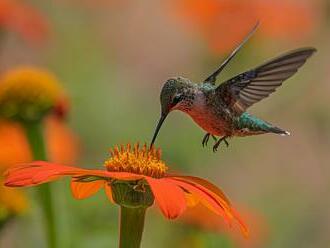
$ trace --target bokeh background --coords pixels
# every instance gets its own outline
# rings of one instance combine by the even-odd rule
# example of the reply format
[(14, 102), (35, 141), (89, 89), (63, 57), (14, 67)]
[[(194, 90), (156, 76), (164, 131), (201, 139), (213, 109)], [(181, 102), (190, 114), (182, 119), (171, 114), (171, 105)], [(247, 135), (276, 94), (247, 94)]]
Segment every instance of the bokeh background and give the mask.
[[(30, 65), (48, 69), (58, 77), (70, 97), (70, 111), (68, 125), (64, 127), (53, 124), (49, 129), (58, 131), (53, 136), (54, 142), (61, 142), (63, 156), (74, 156), (75, 164), (90, 168), (101, 166), (107, 155), (108, 148), (116, 144), (139, 141), (149, 143), (160, 113), (159, 94), (162, 84), (168, 77), (181, 75), (199, 83), (214, 70), (259, 19), (260, 25), (258, 31), (231, 63), (219, 79), (218, 83), (283, 52), (304, 46), (314, 46), (319, 50), (297, 74), (270, 97), (248, 110), (252, 113), (291, 132), (289, 138), (270, 135), (231, 139), (229, 148), (222, 147), (215, 155), (210, 147), (202, 149), (201, 140), (204, 134), (190, 118), (179, 112), (171, 113), (161, 131), (156, 144), (163, 148), (163, 157), (174, 170), (207, 178), (222, 188), (245, 218), (251, 230), (251, 240), (240, 239), (238, 230), (230, 231), (221, 223), (213, 223), (214, 217), (194, 213), (176, 221), (167, 221), (154, 208), (148, 212), (142, 247), (246, 247), (291, 248), (328, 247), (330, 243), (330, 165), (330, 130), (330, 61), (330, 3), (326, 0), (249, 0), (164, 0), (160, 1), (94, 0), (0, 0), (0, 74), (21, 65)], [(118, 207), (110, 204), (102, 193), (82, 201), (73, 200), (66, 179), (56, 183), (56, 209), (61, 228), (62, 247), (116, 247), (118, 232)], [(20, 214), (2, 227), (0, 234), (0, 247), (44, 247), (41, 222), (37, 204), (32, 190), (25, 190), (26, 204), (16, 199)], [(0, 127), (0, 161), (2, 166), (15, 163), (16, 159), (29, 159), (18, 126)], [(15, 200), (10, 196), (4, 199), (6, 204)]]

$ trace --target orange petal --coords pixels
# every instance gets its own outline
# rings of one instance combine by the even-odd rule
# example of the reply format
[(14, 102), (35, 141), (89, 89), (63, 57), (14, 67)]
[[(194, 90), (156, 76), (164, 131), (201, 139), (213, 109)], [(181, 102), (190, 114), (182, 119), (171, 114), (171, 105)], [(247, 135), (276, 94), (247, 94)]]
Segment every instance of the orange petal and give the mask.
[(27, 163), (10, 169), (6, 171), (5, 176), (6, 177), (5, 184), (7, 186), (15, 187), (30, 186), (36, 185), (47, 182), (52, 181), (62, 176), (72, 176), (76, 177), (83, 176), (99, 177), (101, 180), (105, 178), (112, 178), (122, 180), (135, 180), (143, 178), (143, 176), (135, 174), (122, 172), (111, 172), (103, 170), (92, 170), (84, 169), (76, 167), (68, 166), (42, 161), (34, 161), (36, 162)]
[(195, 184), (200, 185), (206, 188), (211, 191), (225, 201), (226, 201), (227, 204), (230, 205), (230, 201), (229, 200), (222, 190), (217, 187), (217, 186), (206, 180), (202, 178), (192, 176), (188, 176), (176, 175), (174, 176), (169, 176), (172, 177), (176, 177), (185, 181), (191, 182)]
[[(219, 201), (219, 206), (224, 210), (220, 212), (225, 214), (223, 215), (226, 220), (229, 220), (228, 217), (230, 218), (232, 217), (231, 208), (231, 204), (227, 197), (225, 195), (218, 187), (204, 179), (196, 177), (190, 176), (175, 176), (174, 180), (177, 180), (182, 181), (194, 186), (195, 187), (204, 192), (208, 195), (210, 194), (218, 203)], [(208, 207), (214, 211), (212, 206), (208, 202), (204, 202), (204, 206), (206, 203)]]
[(249, 230), (246, 224), (242, 219), (239, 213), (234, 209), (232, 209), (233, 213), (233, 215), (238, 222), (240, 227), (240, 229), (246, 239), (247, 238), (249, 237)]
[(105, 183), (104, 187), (106, 195), (111, 202), (114, 203), (115, 203), (112, 196), (112, 191), (111, 186), (107, 183)]
[(104, 185), (104, 181), (99, 180), (87, 182), (79, 182), (72, 180), (71, 183), (71, 188), (74, 198), (79, 199), (84, 199), (93, 195), (98, 192), (100, 188)]
[(227, 219), (231, 219), (232, 215), (229, 210), (231, 210), (228, 205), (224, 205), (220, 202), (211, 194), (195, 185), (188, 182), (183, 181), (176, 179), (172, 179), (174, 183), (183, 188), (189, 192), (194, 196), (198, 198), (201, 202), (202, 203), (211, 209), (211, 210)]
[(145, 177), (146, 176), (137, 174), (125, 172), (115, 172), (103, 171), (104, 173), (107, 177), (116, 179), (126, 181), (137, 180), (145, 178)]
[(194, 195), (190, 193), (185, 193), (186, 200), (187, 206), (188, 207), (195, 207), (199, 202), (200, 201), (199, 198)]
[(58, 177), (66, 174), (68, 175), (76, 173), (82, 170), (77, 168), (60, 165), (49, 163), (42, 161), (38, 161), (30, 163), (24, 164), (7, 170), (5, 174), (6, 178), (5, 183), (6, 186), (11, 186), (15, 187), (36, 185), (42, 183), (54, 180)]
[(23, 128), (18, 122), (8, 121), (1, 119), (0, 124), (0, 167), (1, 171), (7, 169), (11, 166), (19, 163), (31, 161), (31, 154), (29, 145)]
[(159, 179), (155, 179), (150, 177), (144, 177), (150, 186), (153, 193), (156, 201), (164, 216), (169, 219), (175, 219), (185, 211), (186, 207), (186, 201), (184, 193), (182, 189), (174, 184), (174, 183), (166, 178)]
[(201, 203), (207, 207), (214, 212), (224, 217), (229, 224), (230, 225), (233, 218), (237, 221), (240, 226), (242, 232), (244, 236), (248, 236), (248, 230), (246, 226), (237, 213), (226, 200), (222, 199), (212, 191), (205, 187), (198, 184), (193, 183), (189, 181), (183, 181), (178, 178), (174, 178), (172, 179), (168, 178), (168, 180), (172, 180), (179, 186), (185, 189), (200, 199)]

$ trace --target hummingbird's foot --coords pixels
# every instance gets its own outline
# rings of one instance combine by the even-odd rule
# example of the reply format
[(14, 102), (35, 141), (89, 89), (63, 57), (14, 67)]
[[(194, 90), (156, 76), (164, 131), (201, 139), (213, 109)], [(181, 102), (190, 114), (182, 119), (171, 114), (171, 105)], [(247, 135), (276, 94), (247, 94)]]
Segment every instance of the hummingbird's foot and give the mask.
[[(210, 133), (206, 133), (204, 137), (203, 136), (202, 145), (204, 147), (206, 147), (208, 143), (209, 139), (209, 137), (212, 135)], [(213, 138), (216, 143), (217, 141), (217, 139), (213, 134), (212, 137)]]
[(207, 146), (208, 141), (210, 136), (210, 133), (206, 133), (202, 140), (202, 145), (203, 147)]
[(220, 138), (215, 144), (213, 147), (213, 152), (215, 152), (219, 149), (218, 148), (222, 141), (226, 144), (227, 148), (229, 145), (229, 144), (227, 140), (225, 139), (229, 137), (227, 136), (223, 136), (225, 137)]

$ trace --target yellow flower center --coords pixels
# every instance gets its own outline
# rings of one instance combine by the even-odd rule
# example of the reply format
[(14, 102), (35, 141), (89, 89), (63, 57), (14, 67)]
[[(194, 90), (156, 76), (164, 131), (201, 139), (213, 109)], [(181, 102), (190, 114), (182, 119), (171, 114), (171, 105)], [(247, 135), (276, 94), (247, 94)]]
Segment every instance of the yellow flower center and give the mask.
[(104, 162), (104, 164), (108, 171), (117, 172), (127, 172), (131, 173), (140, 174), (156, 178), (160, 178), (164, 176), (168, 168), (165, 164), (161, 159), (161, 150), (153, 147), (150, 149), (147, 148), (146, 144), (140, 148), (139, 143), (136, 143), (132, 149), (130, 144), (127, 144), (127, 146), (121, 145), (121, 147), (116, 147), (110, 150), (111, 157)]
[(27, 68), (19, 68), (9, 71), (2, 76), (0, 80), (0, 116), (6, 118), (24, 120), (37, 120), (41, 118), (53, 108), (58, 102), (63, 100), (64, 96), (64, 93), (57, 80), (51, 73), (40, 69), (25, 67)]

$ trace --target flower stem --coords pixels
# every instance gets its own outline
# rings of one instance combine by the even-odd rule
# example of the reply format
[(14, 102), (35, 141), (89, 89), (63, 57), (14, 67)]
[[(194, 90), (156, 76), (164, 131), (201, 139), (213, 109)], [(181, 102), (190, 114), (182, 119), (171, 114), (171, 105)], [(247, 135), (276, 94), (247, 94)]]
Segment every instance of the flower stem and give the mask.
[(144, 222), (146, 210), (148, 208), (142, 207), (137, 207), (133, 208), (122, 206), (121, 205), (120, 216), (120, 237), (119, 248), (139, 248), (141, 243), (142, 235), (144, 227)]
[[(52, 196), (52, 189), (50, 184), (43, 184), (38, 187), (38, 195), (41, 206), (46, 227), (47, 239), (48, 248), (56, 248), (57, 246), (56, 227), (54, 211), (54, 206)], [(33, 160), (47, 160), (47, 156), (46, 151), (43, 134), (42, 123), (41, 121), (36, 122), (24, 123), (25, 130), (30, 146), (33, 156)]]

